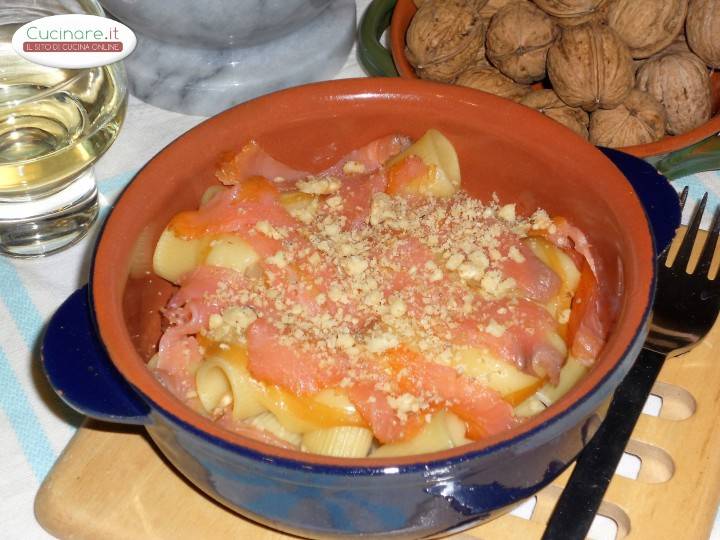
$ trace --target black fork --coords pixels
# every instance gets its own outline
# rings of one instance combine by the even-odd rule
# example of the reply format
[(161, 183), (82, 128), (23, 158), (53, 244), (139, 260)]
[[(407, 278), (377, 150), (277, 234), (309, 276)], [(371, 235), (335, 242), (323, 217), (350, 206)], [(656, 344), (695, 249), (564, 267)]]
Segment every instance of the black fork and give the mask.
[[(644, 406), (647, 398), (668, 354), (672, 351), (686, 351), (691, 349), (709, 332), (717, 318), (720, 307), (720, 279), (710, 280), (709, 273), (716, 247), (720, 225), (717, 212), (695, 269), (690, 274), (688, 266), (707, 201), (706, 192), (697, 208), (672, 264), (667, 266), (668, 249), (658, 262), (658, 281), (650, 331), (643, 348), (630, 372), (616, 390), (604, 421), (594, 436), (579, 456), (571, 477), (558, 500), (541, 540), (580, 540), (585, 538)], [(684, 207), (688, 192), (687, 186), (681, 196), (681, 207)]]

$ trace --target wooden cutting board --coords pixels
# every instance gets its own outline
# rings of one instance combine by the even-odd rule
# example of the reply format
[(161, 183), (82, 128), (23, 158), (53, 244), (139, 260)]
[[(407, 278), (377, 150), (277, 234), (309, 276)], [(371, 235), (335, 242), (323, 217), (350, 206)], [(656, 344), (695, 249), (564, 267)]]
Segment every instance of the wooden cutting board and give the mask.
[[(130, 429), (89, 422), (76, 433), (38, 491), (35, 504), (37, 520), (48, 532), (62, 539), (90, 540), (227, 538), (273, 540), (291, 537), (260, 526), (225, 509), (195, 489), (164, 460), (141, 429)], [(643, 461), (637, 479), (615, 475), (599, 513), (617, 523), (617, 538), (639, 539), (706, 540), (709, 536), (720, 498), (720, 378), (720, 321), (708, 337), (690, 353), (668, 359), (652, 392), (663, 400), (659, 416), (642, 415), (627, 450)], [(561, 489), (569, 474), (568, 470), (558, 480), (539, 493), (530, 519), (507, 515), (458, 535), (453, 538), (493, 540), (539, 539)]]

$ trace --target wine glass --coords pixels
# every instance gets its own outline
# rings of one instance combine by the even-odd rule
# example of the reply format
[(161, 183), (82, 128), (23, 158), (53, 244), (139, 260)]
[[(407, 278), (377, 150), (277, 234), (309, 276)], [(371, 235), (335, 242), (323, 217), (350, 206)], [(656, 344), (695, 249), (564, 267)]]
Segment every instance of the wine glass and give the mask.
[(97, 188), (92, 166), (106, 152), (117, 136), (127, 108), (127, 79), (121, 63), (86, 69), (63, 69), (42, 66), (23, 59), (13, 51), (11, 42), (14, 32), (23, 25), (40, 17), (72, 13), (105, 16), (97, 0), (4, 0), (0, 15), (0, 253), (18, 257), (48, 255), (72, 245), (84, 236), (98, 215)]

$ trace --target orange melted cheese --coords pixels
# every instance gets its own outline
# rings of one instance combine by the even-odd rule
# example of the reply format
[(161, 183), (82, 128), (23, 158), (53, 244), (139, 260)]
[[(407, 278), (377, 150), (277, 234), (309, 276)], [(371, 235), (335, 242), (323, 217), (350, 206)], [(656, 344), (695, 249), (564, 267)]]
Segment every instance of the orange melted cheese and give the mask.
[[(306, 396), (298, 397), (276, 385), (271, 385), (258, 381), (257, 390), (264, 405), (272, 412), (276, 414), (284, 412), (288, 413), (294, 417), (312, 424), (318, 428), (326, 428), (340, 426), (358, 426), (367, 427), (366, 423), (354, 408), (333, 407), (320, 402), (313, 396)], [(247, 368), (248, 354), (244, 346), (233, 345), (221, 346), (217, 343), (201, 337), (201, 345), (205, 348), (207, 355), (219, 357), (242, 368)]]

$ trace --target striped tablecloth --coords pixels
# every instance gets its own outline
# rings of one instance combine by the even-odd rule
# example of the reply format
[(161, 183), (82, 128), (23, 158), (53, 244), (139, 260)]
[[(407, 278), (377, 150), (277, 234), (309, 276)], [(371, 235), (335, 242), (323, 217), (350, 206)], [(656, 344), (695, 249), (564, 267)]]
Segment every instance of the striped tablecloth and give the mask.
[[(0, 258), (0, 467), (0, 537), (23, 540), (50, 537), (36, 523), (33, 513), (33, 500), (38, 487), (81, 421), (81, 417), (70, 410), (59, 400), (48, 386), (40, 369), (39, 356), (39, 339), (50, 316), (68, 295), (87, 281), (91, 252), (99, 228), (95, 225), (92, 232), (76, 246), (49, 258), (22, 261)], [(101, 196), (103, 219), (110, 204), (139, 168), (168, 143), (204, 119), (165, 111), (131, 98), (127, 119), (117, 140), (110, 150), (99, 162), (96, 169)], [(720, 173), (706, 173), (678, 181), (678, 186), (689, 184), (693, 198), (698, 198), (705, 190), (710, 192), (711, 209), (720, 201)], [(353, 52), (338, 77), (364, 76)], [(362, 14), (370, 0), (358, 0), (358, 15)], [(712, 538), (720, 540), (720, 523), (716, 523)]]

